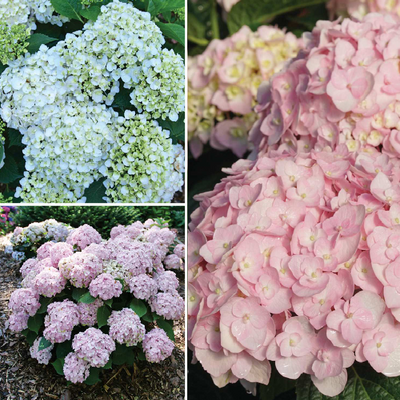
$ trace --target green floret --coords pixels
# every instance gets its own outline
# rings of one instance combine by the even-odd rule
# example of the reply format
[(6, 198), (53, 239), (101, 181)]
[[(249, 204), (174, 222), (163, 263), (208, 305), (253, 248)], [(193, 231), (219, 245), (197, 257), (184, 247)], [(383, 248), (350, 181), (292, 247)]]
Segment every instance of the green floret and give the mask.
[(4, 22), (0, 22), (0, 62), (3, 64), (8, 64), (9, 62), (18, 58), (27, 52), (27, 48), (29, 44), (28, 39), (30, 36), (30, 30), (24, 24), (20, 24), (14, 25), (10, 27)]
[(174, 11), (174, 12), (177, 16), (178, 19), (182, 21), (185, 21), (185, 9), (184, 7), (179, 9)]
[(81, 4), (84, 6), (89, 6), (93, 4), (101, 2), (101, 0), (81, 0)]

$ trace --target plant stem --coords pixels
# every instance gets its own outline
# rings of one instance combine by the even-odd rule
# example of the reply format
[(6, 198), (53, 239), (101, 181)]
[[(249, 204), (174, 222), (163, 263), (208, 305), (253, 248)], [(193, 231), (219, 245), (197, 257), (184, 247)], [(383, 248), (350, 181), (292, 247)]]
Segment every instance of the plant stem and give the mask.
[(217, 7), (216, 0), (211, 0), (211, 23), (212, 35), (213, 39), (220, 39), (219, 27), (218, 18)]

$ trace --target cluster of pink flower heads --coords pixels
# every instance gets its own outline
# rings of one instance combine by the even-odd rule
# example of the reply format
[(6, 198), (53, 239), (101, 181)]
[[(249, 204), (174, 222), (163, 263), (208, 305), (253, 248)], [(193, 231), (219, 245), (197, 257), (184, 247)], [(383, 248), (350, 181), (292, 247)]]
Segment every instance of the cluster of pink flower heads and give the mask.
[(303, 35), (304, 48), (284, 71), (278, 74), (269, 82), (264, 82), (259, 88), (257, 109), (260, 118), (252, 129), (250, 135), (258, 151), (273, 150), (290, 153), (310, 152), (312, 148), (328, 146), (333, 149), (340, 144), (345, 144), (350, 152), (357, 154), (362, 151), (371, 152), (376, 148), (392, 157), (400, 157), (400, 105), (398, 98), (400, 91), (400, 80), (398, 70), (400, 24), (392, 15), (368, 14), (360, 23), (346, 18), (341, 22), (319, 21), (312, 32)]
[(134, 311), (129, 308), (125, 308), (120, 311), (113, 311), (111, 315), (108, 319), (107, 323), (110, 327), (109, 334), (115, 341), (121, 344), (125, 344), (128, 346), (134, 346), (143, 341), (146, 331), (145, 326), (141, 322), (140, 318)]
[(253, 108), (256, 103), (257, 91), (262, 80), (266, 80), (284, 67), (286, 61), (295, 56), (300, 48), (298, 39), (291, 33), (287, 33), (275, 27), (263, 26), (253, 33), (249, 27), (245, 26), (238, 32), (225, 40), (213, 40), (202, 54), (188, 59), (188, 69), (189, 90), (188, 99), (188, 127), (191, 153), (196, 157), (200, 156), (206, 143), (219, 150), (231, 149), (239, 158), (251, 147), (248, 138), (248, 132), (256, 118)]
[(389, 376), (400, 375), (400, 236), (400, 160), (380, 152), (373, 146), (352, 152), (345, 143), (335, 146), (316, 147), (309, 153), (289, 154), (271, 149), (268, 156), (261, 153), (255, 161), (241, 160), (225, 171), (231, 174), (214, 187), (213, 191), (197, 196), (201, 206), (192, 215), (188, 254), (189, 278), (189, 337), (197, 358), (219, 386), (241, 379), (268, 384), (270, 373), (270, 361), (275, 361), (276, 369), (285, 377), (295, 379), (302, 373), (310, 374), (314, 383), (323, 394), (333, 396), (342, 392), (347, 380), (346, 369), (355, 361), (368, 361), (375, 370)]
[(92, 227), (86, 224), (84, 224), (69, 234), (67, 239), (67, 243), (75, 247), (80, 250), (84, 250), (88, 246), (93, 243), (97, 244), (101, 243), (102, 239), (100, 234)]
[(89, 290), (90, 294), (94, 297), (98, 297), (105, 301), (113, 298), (114, 297), (119, 297), (122, 293), (122, 286), (121, 282), (117, 281), (111, 274), (107, 273), (102, 273), (92, 280), (89, 286)]
[(44, 349), (40, 350), (39, 351), (39, 346), (42, 339), (42, 337), (38, 337), (34, 342), (30, 349), (30, 353), (31, 357), (37, 360), (39, 364), (42, 364), (47, 365), (52, 357), (52, 351), (54, 347), (54, 344), (52, 344), (48, 347)]
[(93, 367), (104, 367), (109, 360), (111, 353), (116, 349), (114, 340), (108, 335), (104, 333), (99, 329), (91, 327), (75, 335), (72, 343), (72, 347), (77, 357), (86, 361)]
[(90, 371), (90, 364), (83, 359), (78, 357), (75, 353), (71, 352), (65, 357), (63, 369), (64, 375), (67, 380), (73, 383), (82, 383), (89, 377)]
[(94, 326), (97, 322), (97, 310), (104, 304), (102, 300), (101, 299), (97, 299), (92, 303), (88, 304), (82, 303), (78, 303), (79, 319), (79, 323), (84, 326), (90, 326), (88, 327)]
[(52, 302), (47, 308), (47, 314), (44, 321), (45, 327), (43, 335), (47, 340), (53, 343), (61, 343), (67, 340), (70, 340), (73, 328), (79, 324), (80, 318), (78, 306), (72, 301), (66, 299), (62, 302)]
[(154, 328), (144, 336), (143, 343), (143, 350), (145, 354), (147, 361), (151, 362), (155, 362), (159, 363), (169, 357), (172, 353), (174, 349), (174, 344), (168, 337), (164, 330), (158, 328)]
[(59, 263), (59, 269), (62, 275), (71, 282), (73, 286), (78, 287), (76, 288), (88, 287), (92, 280), (96, 278), (102, 271), (103, 268), (102, 263), (94, 254), (79, 252), (72, 255), (68, 257), (62, 259)]
[(181, 243), (180, 243), (176, 245), (174, 249), (174, 254), (180, 258), (185, 258), (185, 245)]
[[(37, 249), (37, 258), (26, 261), (21, 268), (23, 288), (17, 290), (12, 294), (9, 304), (12, 313), (7, 324), (12, 331), (20, 332), (28, 328), (28, 319), (36, 314), (41, 306), (40, 299), (44, 297), (51, 298), (45, 315), (43, 337), (52, 343), (47, 349), (39, 350), (41, 338), (37, 339), (31, 348), (31, 355), (41, 363), (47, 364), (51, 360), (54, 344), (61, 343), (72, 339), (73, 352), (67, 355), (63, 369), (66, 379), (73, 383), (84, 382), (90, 374), (90, 367), (102, 368), (109, 362), (111, 353), (116, 349), (116, 342), (128, 346), (135, 346), (142, 342), (146, 333), (146, 328), (137, 314), (131, 308), (124, 308), (120, 311), (113, 311), (108, 319), (109, 335), (98, 329), (101, 325), (96, 316), (100, 307), (108, 310), (113, 307), (112, 299), (120, 297), (123, 292), (130, 293), (132, 298), (145, 300), (155, 312), (169, 320), (181, 318), (184, 308), (184, 302), (177, 292), (179, 282), (173, 271), (165, 271), (163, 263), (166, 257), (175, 246), (176, 232), (166, 227), (155, 226), (153, 221), (149, 220), (144, 224), (138, 222), (126, 227), (117, 227), (112, 230), (110, 240), (102, 242), (99, 235), (90, 227), (77, 228), (68, 238), (68, 242), (47, 242)], [(155, 362), (169, 356), (169, 343), (162, 339), (151, 341), (148, 358)], [(180, 246), (172, 256), (184, 255), (184, 246)], [(57, 302), (57, 294), (66, 295), (67, 299)], [(124, 296), (124, 301), (130, 302), (129, 296)], [(43, 225), (39, 224), (34, 229), (41, 229)], [(88, 294), (96, 299), (91, 299)]]
[(144, 274), (140, 274), (131, 278), (128, 283), (130, 288), (131, 292), (135, 298), (145, 300), (149, 300), (152, 296), (156, 294), (158, 290), (158, 286), (156, 280), (148, 275)]
[(328, 0), (327, 7), (330, 13), (330, 17), (333, 18), (336, 16), (351, 17), (355, 19), (362, 20), (369, 12), (389, 13), (397, 17), (400, 15), (400, 2), (397, 0), (367, 0)]
[(185, 309), (185, 302), (175, 289), (172, 291), (166, 293), (160, 292), (151, 298), (149, 302), (151, 307), (152, 311), (168, 320), (176, 320), (180, 318), (183, 314)]

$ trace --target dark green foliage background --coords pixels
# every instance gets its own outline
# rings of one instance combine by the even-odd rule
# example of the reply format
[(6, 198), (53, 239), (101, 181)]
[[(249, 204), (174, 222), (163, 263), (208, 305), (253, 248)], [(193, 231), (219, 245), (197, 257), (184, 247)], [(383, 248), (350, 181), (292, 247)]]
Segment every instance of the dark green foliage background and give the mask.
[(76, 228), (84, 224), (88, 224), (94, 228), (102, 235), (103, 239), (108, 239), (112, 228), (118, 225), (128, 225), (136, 221), (144, 222), (150, 218), (154, 219), (159, 218), (168, 222), (171, 228), (182, 228), (184, 223), (185, 214), (184, 207), (179, 206), (173, 207), (167, 207), (149, 206), (145, 207), (117, 206), (22, 206), (18, 207), (19, 214), (14, 218), (17, 226), (25, 227), (34, 222), (40, 222), (49, 219), (54, 219), (59, 222), (63, 222)]

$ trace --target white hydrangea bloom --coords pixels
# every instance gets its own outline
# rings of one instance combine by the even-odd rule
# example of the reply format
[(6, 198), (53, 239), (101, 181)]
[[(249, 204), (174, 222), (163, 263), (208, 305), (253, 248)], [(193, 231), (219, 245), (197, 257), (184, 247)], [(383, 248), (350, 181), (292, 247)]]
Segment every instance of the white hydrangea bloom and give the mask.
[(107, 201), (144, 202), (167, 202), (171, 200), (175, 192), (181, 188), (183, 183), (182, 170), (175, 170), (181, 167), (179, 161), (176, 165), (177, 147), (183, 149), (180, 145), (173, 145), (168, 131), (161, 128), (156, 121), (147, 119), (146, 115), (134, 115), (130, 112), (125, 112), (125, 118), (118, 118), (116, 128), (115, 145), (111, 151), (110, 156), (101, 170), (107, 178), (105, 182)]
[(64, 23), (69, 21), (69, 19), (56, 13), (54, 8), (52, 5), (50, 0), (29, 0), (29, 5), (33, 14), (38, 22), (43, 23), (49, 23), (55, 25), (62, 26)]
[[(165, 41), (157, 25), (151, 21), (149, 13), (139, 11), (131, 5), (115, 1), (101, 8), (102, 12), (96, 22), (89, 21), (82, 30), (69, 35), (50, 49), (44, 44), (34, 56), (28, 54), (12, 62), (0, 77), (0, 115), (9, 127), (20, 130), (23, 136), (25, 166), (26, 170), (15, 195), (27, 202), (85, 202), (84, 191), (104, 174), (106, 178), (107, 200), (132, 202), (159, 201), (170, 201), (183, 184), (182, 167), (184, 160), (182, 146), (174, 146), (157, 123), (148, 118), (159, 118), (177, 120), (179, 112), (184, 111), (184, 67), (182, 59), (172, 51), (161, 49)], [(128, 173), (127, 181), (119, 171), (121, 163), (116, 161), (127, 145), (134, 153), (126, 155), (134, 159), (138, 150), (123, 134), (132, 135), (125, 119), (121, 117), (110, 107), (119, 91), (120, 77), (126, 87), (134, 90), (133, 103), (143, 115), (134, 121), (141, 121), (137, 129), (149, 144), (166, 154), (158, 155), (157, 162), (151, 167), (152, 160), (147, 158), (149, 180), (136, 178), (140, 175)], [(38, 10), (44, 13), (45, 4)], [(144, 130), (150, 127), (150, 133)]]
[(6, 22), (6, 24), (10, 26), (20, 24), (25, 24), (33, 29), (37, 29), (34, 23), (30, 17), (30, 13), (29, 0), (17, 0), (19, 1), (11, 0), (0, 0), (0, 20)]
[[(147, 112), (154, 118), (160, 118), (164, 119), (168, 118), (172, 121), (177, 121), (179, 112), (184, 111), (185, 103), (185, 68), (183, 60), (180, 55), (171, 50), (163, 49), (159, 56), (143, 61), (142, 70), (138, 78), (138, 84), (133, 85), (133, 90), (131, 94), (131, 102), (140, 112), (143, 110)], [(126, 81), (124, 87), (132, 88)]]

